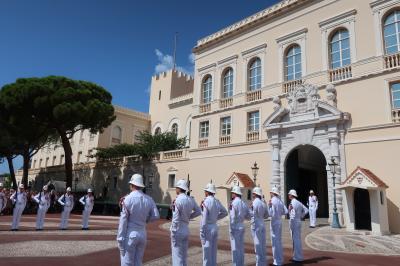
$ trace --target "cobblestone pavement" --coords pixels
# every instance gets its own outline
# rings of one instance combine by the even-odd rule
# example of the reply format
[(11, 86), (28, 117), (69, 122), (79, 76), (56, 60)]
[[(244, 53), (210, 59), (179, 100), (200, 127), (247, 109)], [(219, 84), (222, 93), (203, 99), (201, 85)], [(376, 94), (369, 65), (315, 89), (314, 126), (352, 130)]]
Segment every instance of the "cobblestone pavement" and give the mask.
[(349, 232), (344, 229), (334, 229), (330, 227), (323, 227), (313, 232), (306, 237), (305, 241), (307, 245), (316, 250), (323, 251), (346, 252), (348, 253), (365, 254), (394, 255), (400, 256), (400, 235), (381, 236), (377, 236), (366, 234), (366, 232)]
[[(84, 266), (109, 266), (120, 265), (119, 254), (115, 241), (118, 224), (118, 217), (92, 216), (90, 225), (92, 230), (86, 231), (80, 231), (81, 215), (72, 215), (70, 230), (64, 231), (58, 230), (59, 214), (49, 214), (46, 219), (45, 230), (38, 232), (34, 231), (35, 221), (35, 216), (25, 214), (22, 219), (22, 226), (18, 232), (10, 232), (11, 216), (0, 216), (0, 266), (19, 266), (23, 265), (36, 266), (50, 265), (65, 266), (75, 265)], [(359, 255), (355, 256), (350, 254), (329, 252), (307, 249), (303, 252), (306, 260), (302, 264), (329, 265), (397, 265), (400, 257), (391, 256), (367, 255)], [(146, 266), (171, 266), (169, 232), (163, 228), (169, 227), (164, 219), (148, 226), (148, 240), (144, 260)], [(218, 265), (230, 265), (230, 245), (228, 238), (227, 221), (223, 222), (220, 231), (220, 238), (218, 242)], [(198, 235), (198, 227), (193, 223), (192, 229), (193, 233), (189, 239), (189, 250), (188, 265), (200, 265), (201, 259), (201, 247)], [(248, 229), (246, 233), (245, 256), (247, 265), (254, 265), (253, 247)], [(291, 248), (284, 248), (284, 254), (286, 265), (291, 265), (290, 260), (292, 252)], [(267, 251), (270, 263), (272, 254), (268, 241)], [(306, 221), (303, 231), (307, 234), (308, 230)], [(284, 225), (284, 234), (288, 234), (287, 229)]]

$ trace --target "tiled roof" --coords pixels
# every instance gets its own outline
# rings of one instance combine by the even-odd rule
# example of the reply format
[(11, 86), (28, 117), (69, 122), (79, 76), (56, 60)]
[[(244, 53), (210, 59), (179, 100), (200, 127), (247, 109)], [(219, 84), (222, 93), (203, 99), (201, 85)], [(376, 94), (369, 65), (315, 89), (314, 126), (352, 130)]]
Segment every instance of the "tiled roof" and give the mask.
[(246, 174), (234, 172), (230, 178), (228, 180), (227, 184), (229, 185), (235, 177), (237, 177), (243, 186), (243, 187), (250, 188), (248, 187), (253, 188), (255, 185), (252, 179)]
[(361, 172), (377, 185), (379, 187), (383, 187), (388, 188), (388, 186), (378, 177), (368, 169), (358, 166), (346, 179), (345, 181), (340, 184), (343, 185), (347, 183), (354, 175), (357, 171), (359, 171)]

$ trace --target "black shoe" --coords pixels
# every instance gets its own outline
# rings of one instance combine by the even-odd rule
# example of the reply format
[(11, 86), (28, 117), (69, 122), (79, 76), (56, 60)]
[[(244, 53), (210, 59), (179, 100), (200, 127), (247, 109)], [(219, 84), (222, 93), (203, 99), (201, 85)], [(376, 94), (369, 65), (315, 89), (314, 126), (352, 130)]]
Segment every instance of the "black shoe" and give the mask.
[(289, 260), (294, 263), (302, 263), (302, 261), (298, 261), (293, 259)]

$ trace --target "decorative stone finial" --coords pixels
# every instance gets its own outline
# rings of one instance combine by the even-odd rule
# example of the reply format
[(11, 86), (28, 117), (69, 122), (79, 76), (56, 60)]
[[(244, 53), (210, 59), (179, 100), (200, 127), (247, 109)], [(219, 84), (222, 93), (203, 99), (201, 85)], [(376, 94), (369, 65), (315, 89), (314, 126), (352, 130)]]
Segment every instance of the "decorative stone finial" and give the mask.
[(275, 96), (272, 101), (274, 104), (274, 105), (273, 109), (276, 110), (281, 108), (282, 102), (281, 104), (281, 99), (277, 96)]
[(331, 105), (336, 107), (337, 105), (337, 94), (335, 86), (332, 84), (328, 84), (326, 87), (326, 91), (327, 95), (326, 96), (327, 102)]

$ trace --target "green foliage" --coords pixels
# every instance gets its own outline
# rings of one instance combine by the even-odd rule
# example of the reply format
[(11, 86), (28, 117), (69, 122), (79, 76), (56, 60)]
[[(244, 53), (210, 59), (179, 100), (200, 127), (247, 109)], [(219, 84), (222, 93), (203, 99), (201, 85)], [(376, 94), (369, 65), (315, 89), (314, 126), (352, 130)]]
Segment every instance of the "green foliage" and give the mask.
[(124, 157), (125, 156), (131, 156), (136, 155), (140, 156), (144, 160), (150, 160), (159, 152), (164, 151), (181, 149), (185, 147), (186, 142), (186, 138), (179, 138), (173, 133), (169, 132), (153, 135), (146, 131), (142, 131), (137, 137), (137, 143), (133, 144), (121, 144), (106, 148), (99, 148), (96, 153), (96, 157), (101, 160)]

